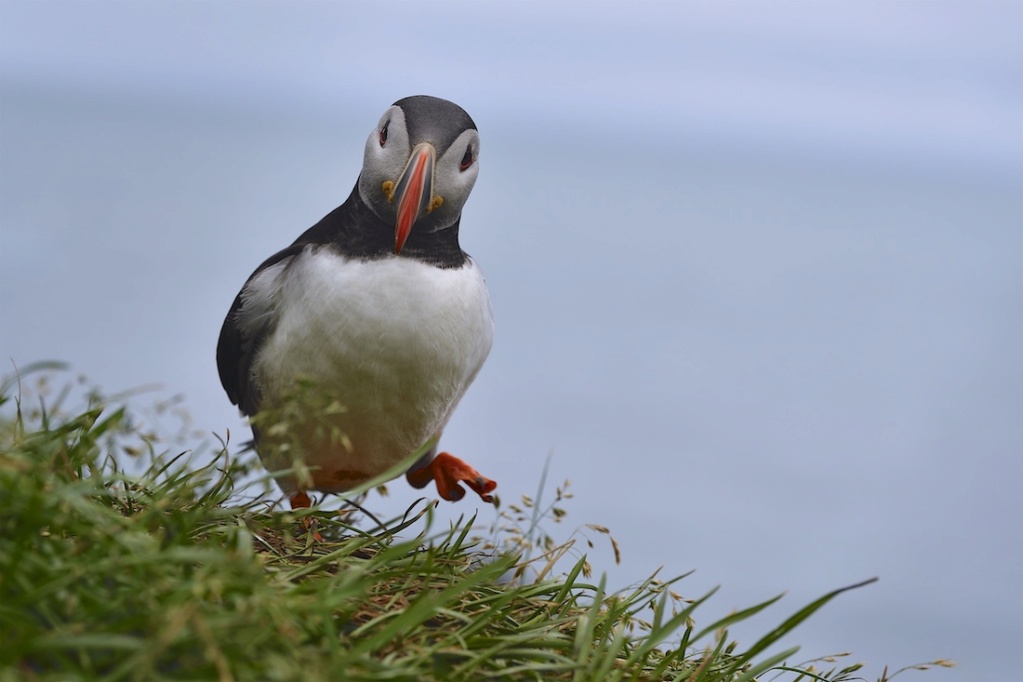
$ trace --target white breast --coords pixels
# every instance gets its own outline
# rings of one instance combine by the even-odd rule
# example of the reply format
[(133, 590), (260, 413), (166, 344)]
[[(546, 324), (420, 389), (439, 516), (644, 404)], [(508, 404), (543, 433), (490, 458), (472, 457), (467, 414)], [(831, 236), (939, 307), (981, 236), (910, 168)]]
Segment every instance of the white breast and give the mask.
[[(369, 261), (345, 259), (326, 248), (309, 247), (293, 261), (252, 280), (244, 296), (256, 311), (271, 309), (278, 321), (256, 356), (253, 371), (266, 404), (273, 404), (293, 389), (297, 377), (311, 378), (344, 406), (346, 411), (332, 419), (349, 440), (351, 448), (328, 447), (307, 439), (307, 463), (325, 472), (314, 476), (316, 490), (340, 491), (359, 482), (330, 477), (330, 472), (356, 472), (368, 478), (386, 470), (441, 432), (458, 402), (481, 367), (492, 345), (493, 319), (482, 271), (470, 260), (459, 269), (443, 269), (411, 259), (395, 257)], [(291, 465), (261, 448), (261, 454), (271, 470)]]

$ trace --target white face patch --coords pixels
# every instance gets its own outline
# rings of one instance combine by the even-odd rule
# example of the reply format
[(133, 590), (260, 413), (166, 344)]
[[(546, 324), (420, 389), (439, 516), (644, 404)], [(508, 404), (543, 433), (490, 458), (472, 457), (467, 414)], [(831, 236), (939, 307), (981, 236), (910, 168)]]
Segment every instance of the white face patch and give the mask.
[(387, 221), (395, 220), (395, 209), (382, 190), (383, 182), (396, 182), (408, 162), (412, 147), (409, 140), (403, 110), (397, 106), (391, 106), (383, 115), (375, 128), (370, 134), (365, 144), (363, 168), (359, 180), (359, 193), (364, 202), (371, 207), (378, 216)]
[[(366, 141), (363, 166), (358, 185), (360, 197), (382, 219), (388, 222), (396, 221), (395, 205), (389, 200), (383, 189), (384, 182), (396, 183), (408, 163), (413, 147), (427, 140), (410, 140), (404, 111), (399, 106), (392, 106), (384, 114)], [(434, 174), (434, 195), (442, 198), (443, 202), (430, 212), (429, 229), (438, 230), (450, 226), (457, 220), (478, 176), (480, 140), (477, 130), (470, 128), (461, 132), (445, 151), (437, 156)]]
[[(459, 215), (476, 181), (479, 171), (478, 161), (480, 142), (478, 132), (472, 128), (462, 132), (443, 154), (437, 159), (435, 167), (434, 188), (435, 193), (443, 198), (444, 204), (434, 212), (439, 225), (451, 224)], [(463, 163), (468, 157), (468, 164)]]

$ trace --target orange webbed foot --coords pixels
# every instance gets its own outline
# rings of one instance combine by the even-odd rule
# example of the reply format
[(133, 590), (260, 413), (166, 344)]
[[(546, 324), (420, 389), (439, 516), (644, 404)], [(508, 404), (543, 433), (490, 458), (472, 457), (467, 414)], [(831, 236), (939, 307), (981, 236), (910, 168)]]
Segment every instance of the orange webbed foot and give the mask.
[(477, 493), (483, 501), (489, 503), (493, 502), (493, 496), (489, 494), (497, 487), (497, 483), (484, 477), (476, 470), (461, 460), (446, 452), (441, 452), (429, 464), (421, 468), (407, 473), (406, 478), (414, 488), (423, 488), (432, 481), (436, 482), (438, 492), (443, 499), (450, 501), (457, 501), (463, 498), (466, 493), (458, 483), (463, 483), (470, 489)]
[[(303, 491), (298, 491), (292, 495), (289, 499), (292, 509), (301, 509), (310, 508), (312, 504), (310, 497)], [(301, 523), (304, 528), (311, 533), (314, 540), (318, 542), (323, 542), (323, 538), (315, 528), (316, 524), (316, 518), (311, 516), (306, 516), (301, 519)]]

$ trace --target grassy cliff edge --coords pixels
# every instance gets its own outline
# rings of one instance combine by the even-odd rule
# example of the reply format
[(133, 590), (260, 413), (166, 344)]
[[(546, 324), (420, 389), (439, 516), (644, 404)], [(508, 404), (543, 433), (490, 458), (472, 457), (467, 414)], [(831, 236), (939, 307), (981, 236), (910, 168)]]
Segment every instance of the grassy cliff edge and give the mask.
[[(108, 679), (113, 680), (631, 680), (739, 681), (770, 678), (841, 681), (860, 678), (860, 664), (842, 665), (831, 658), (790, 666), (797, 647), (770, 654), (768, 649), (838, 594), (857, 585), (833, 591), (802, 608), (747, 648), (729, 640), (727, 627), (765, 609), (775, 598), (698, 627), (694, 613), (713, 593), (688, 601), (671, 589), (675, 580), (647, 579), (625, 592), (608, 594), (603, 579), (593, 582), (585, 555), (558, 574), (569, 548), (512, 523), (482, 540), (472, 518), (437, 531), (429, 502), (420, 501), (403, 516), (361, 530), (350, 516), (324, 511), (283, 512), (235, 488), (235, 482), (251, 477), (245, 464), (228, 458), (226, 446), (199, 467), (184, 452), (171, 457), (125, 406), (91, 395), (85, 408), (68, 415), (61, 412), (66, 393), (27, 404), (15, 379), (3, 383), (0, 405), (0, 680)], [(538, 513), (513, 506), (513, 522)], [(324, 539), (318, 543), (305, 528), (312, 521)], [(138, 474), (125, 472), (124, 462), (140, 463)]]

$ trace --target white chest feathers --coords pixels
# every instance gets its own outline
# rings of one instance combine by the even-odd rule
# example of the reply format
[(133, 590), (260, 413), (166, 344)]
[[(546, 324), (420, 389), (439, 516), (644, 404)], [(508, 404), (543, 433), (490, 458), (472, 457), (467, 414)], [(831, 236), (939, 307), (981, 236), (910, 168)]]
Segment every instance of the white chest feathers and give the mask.
[(253, 377), (260, 389), (264, 405), (274, 405), (294, 390), (297, 379), (310, 379), (345, 408), (331, 419), (346, 437), (345, 448), (316, 445), (314, 437), (307, 439), (309, 464), (351, 474), (349, 482), (316, 481), (316, 489), (341, 490), (391, 467), (440, 433), (489, 353), (493, 336), (492, 312), (482, 272), (470, 259), (458, 269), (442, 269), (408, 258), (395, 257), (369, 261), (348, 259), (322, 247), (307, 247), (301, 254), (270, 267), (252, 279), (243, 292), (243, 308), (237, 320), (245, 333), (266, 333), (252, 367)]

